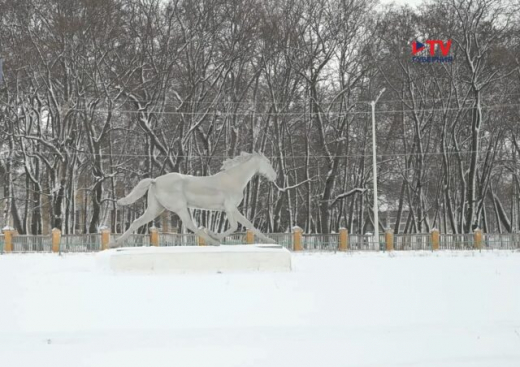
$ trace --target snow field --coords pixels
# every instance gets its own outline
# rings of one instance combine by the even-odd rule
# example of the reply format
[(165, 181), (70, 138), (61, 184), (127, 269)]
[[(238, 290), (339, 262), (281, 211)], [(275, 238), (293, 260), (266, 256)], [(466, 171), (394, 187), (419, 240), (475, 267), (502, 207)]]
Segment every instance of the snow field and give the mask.
[(73, 254), (62, 256), (47, 254), (0, 255), (0, 362), (2, 366), (64, 366), (194, 366), (267, 366), (272, 367), (305, 366), (520, 366), (520, 253), (504, 251), (489, 252), (337, 253), (292, 253), (293, 272), (287, 273), (158, 274), (116, 274), (98, 269), (95, 254)]

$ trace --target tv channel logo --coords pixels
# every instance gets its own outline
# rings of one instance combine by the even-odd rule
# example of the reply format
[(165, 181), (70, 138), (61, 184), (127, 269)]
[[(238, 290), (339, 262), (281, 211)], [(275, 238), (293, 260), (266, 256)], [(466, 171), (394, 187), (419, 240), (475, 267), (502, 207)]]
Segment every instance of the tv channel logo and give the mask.
[[(453, 61), (453, 57), (449, 55), (452, 43), (452, 39), (446, 41), (438, 40), (427, 40), (423, 43), (418, 41), (412, 41), (412, 62), (425, 63), (450, 63)], [(424, 52), (427, 48), (429, 51), (429, 56), (424, 56)], [(442, 56), (437, 56), (435, 52), (439, 49)]]

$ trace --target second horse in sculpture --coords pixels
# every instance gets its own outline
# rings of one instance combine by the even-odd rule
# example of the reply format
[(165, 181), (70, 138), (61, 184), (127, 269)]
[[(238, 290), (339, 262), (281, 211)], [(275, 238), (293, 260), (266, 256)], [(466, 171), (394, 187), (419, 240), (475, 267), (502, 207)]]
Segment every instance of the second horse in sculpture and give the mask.
[[(261, 153), (248, 153), (242, 152), (239, 156), (225, 161), (220, 172), (210, 176), (195, 176), (176, 173), (170, 173), (153, 179), (149, 178), (141, 180), (135, 188), (124, 198), (117, 201), (118, 205), (130, 205), (148, 193), (148, 206), (145, 212), (131, 224), (127, 231), (118, 238), (112, 247), (120, 247), (128, 236), (139, 227), (153, 220), (164, 211), (168, 210), (176, 213), (187, 228), (201, 237), (210, 244), (218, 245), (220, 240), (236, 231), (239, 223), (251, 230), (261, 239), (268, 242), (273, 242), (252, 225), (252, 223), (239, 212), (237, 208), (243, 198), (243, 191), (250, 180), (257, 173), (272, 181), (276, 180), (276, 173), (267, 158)], [(210, 232), (211, 236), (202, 228), (198, 228), (193, 222), (189, 209), (224, 211), (230, 224), (230, 228), (221, 234)]]

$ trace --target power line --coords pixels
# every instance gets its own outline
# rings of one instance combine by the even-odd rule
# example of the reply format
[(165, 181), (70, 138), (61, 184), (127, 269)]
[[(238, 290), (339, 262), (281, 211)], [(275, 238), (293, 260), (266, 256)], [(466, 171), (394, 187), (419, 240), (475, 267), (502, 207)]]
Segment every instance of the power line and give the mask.
[[(264, 105), (269, 106), (278, 105), (282, 106), (291, 105), (305, 105), (314, 101), (311, 98), (303, 100), (280, 102), (267, 101), (255, 102), (221, 101), (191, 101), (193, 100), (178, 102), (163, 102), (160, 100), (151, 100), (139, 99), (135, 100), (125, 96), (124, 100), (118, 102), (121, 104), (130, 103), (147, 103), (152, 102), (156, 104), (156, 105), (177, 107), (181, 105), (230, 105), (253, 106)], [(445, 101), (453, 101), (454, 103), (460, 101), (453, 98), (444, 98), (436, 97), (434, 98), (398, 99), (386, 100), (381, 100), (382, 103), (389, 103), (420, 102), (432, 101), (436, 102)], [(339, 98), (334, 98), (332, 99), (318, 100), (316, 102), (322, 105), (327, 105), (346, 104), (342, 101), (335, 101)], [(496, 93), (494, 94), (484, 95), (482, 98), (520, 96), (520, 93)], [(77, 97), (76, 100), (83, 101), (86, 103), (95, 101), (99, 98), (85, 97)], [(352, 105), (361, 104), (369, 104), (372, 100), (363, 100), (352, 101)], [(475, 98), (469, 98), (464, 100), (464, 102), (474, 102)], [(32, 77), (27, 77), (22, 79), (26, 79)], [(101, 96), (99, 99), (104, 100)]]
[[(192, 105), (196, 104), (207, 105), (241, 105), (245, 106), (266, 105), (270, 106), (275, 105), (286, 105), (295, 104), (295, 105), (312, 103), (313, 99), (310, 98), (303, 100), (280, 102), (265, 101), (257, 102), (245, 101), (247, 102), (227, 101), (185, 101), (176, 103), (174, 102), (167, 102), (163, 103), (159, 100), (136, 100), (126, 97), (125, 100), (120, 103), (132, 103), (136, 102), (141, 103), (146, 103), (153, 102), (157, 105), (167, 105), (167, 106), (176, 104), (178, 105), (185, 104)], [(451, 100), (449, 101), (458, 102), (452, 98), (440, 98), (435, 98), (398, 99), (388, 100), (381, 100), (382, 103), (394, 103), (411, 102), (438, 101)], [(483, 98), (514, 96), (520, 96), (520, 93), (498, 93), (494, 94), (484, 95)], [(327, 100), (318, 100), (317, 103), (329, 105), (341, 104), (345, 104), (345, 102), (339, 101), (335, 101), (339, 98), (335, 98), (331, 101)], [(352, 104), (367, 104), (371, 103), (371, 100), (357, 100), (352, 102)], [(87, 99), (87, 97), (79, 97), (78, 100), (89, 101), (94, 101), (96, 98)], [(474, 102), (475, 98), (467, 98), (465, 102)]]
[[(162, 111), (152, 112), (147, 112), (152, 115), (190, 115), (197, 116), (201, 115), (236, 116), (264, 115), (289, 116), (320, 115), (330, 115), (338, 117), (346, 117), (352, 115), (363, 114), (371, 114), (371, 111), (354, 111), (346, 113), (344, 112), (308, 112), (304, 111), (296, 112), (267, 112), (251, 111), (236, 113), (238, 112), (226, 112), (215, 110), (216, 111), (194, 112)], [(409, 110), (404, 109), (396, 110), (376, 110), (375, 113), (379, 114), (388, 113), (386, 114), (397, 113), (408, 113), (413, 111), (420, 112), (447, 111), (474, 110), (475, 106), (469, 106), (465, 107), (428, 108), (425, 109)], [(110, 110), (104, 109), (95, 109), (94, 111), (84, 108), (68, 108), (68, 111), (104, 113), (113, 113), (118, 112), (122, 113), (135, 114), (145, 112), (145, 110), (126, 110), (114, 109)], [(516, 107), (520, 106), (520, 103), (511, 104), (485, 105), (481, 106), (482, 109), (492, 109)]]
[[(64, 155), (73, 156), (78, 156), (82, 155), (89, 156), (121, 157), (148, 158), (152, 157), (157, 159), (160, 158), (166, 158), (170, 157), (177, 158), (189, 158), (193, 159), (210, 158), (216, 158), (227, 159), (231, 157), (224, 155), (181, 155), (167, 156), (163, 154), (152, 155), (142, 154), (135, 154), (101, 153), (101, 154), (86, 152), (75, 152), (67, 153), (63, 152)], [(466, 150), (462, 151), (435, 152), (411, 153), (395, 153), (377, 154), (378, 157), (392, 157), (415, 156), (463, 155), (478, 153), (487, 153), (489, 150)], [(285, 159), (293, 159), (297, 158), (300, 159), (313, 158), (317, 159), (322, 158), (330, 158), (326, 155), (311, 155), (307, 156), (303, 155), (285, 155)], [(349, 154), (345, 155), (333, 155), (332, 158), (357, 158), (372, 157), (372, 154)], [(280, 157), (276, 155), (266, 155), (266, 157), (272, 159)], [(20, 149), (12, 149), (11, 152), (24, 152)], [(9, 153), (9, 151), (0, 152), (0, 158), (2, 154)], [(56, 152), (52, 154), (57, 156)]]

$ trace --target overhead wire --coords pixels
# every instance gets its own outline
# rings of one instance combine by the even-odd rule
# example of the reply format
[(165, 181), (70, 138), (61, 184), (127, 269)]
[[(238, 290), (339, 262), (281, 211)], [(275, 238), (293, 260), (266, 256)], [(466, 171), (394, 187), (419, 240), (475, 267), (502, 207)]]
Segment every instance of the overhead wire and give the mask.
[[(312, 98), (305, 99), (303, 100), (278, 102), (274, 101), (249, 102), (231, 101), (199, 101), (187, 100), (175, 102), (167, 102), (156, 99), (133, 99), (128, 97), (124, 97), (125, 101), (119, 101), (122, 103), (147, 103), (152, 102), (158, 105), (168, 106), (189, 105), (213, 105), (217, 104), (250, 106), (263, 105), (271, 106), (275, 105), (300, 104), (305, 104), (313, 102)], [(457, 101), (452, 98), (435, 97), (429, 98), (421, 98), (419, 97), (415, 99), (405, 98), (386, 100), (381, 100), (381, 103), (386, 103), (423, 102), (450, 100)], [(344, 101), (335, 101), (339, 98), (335, 97), (333, 98), (315, 101), (325, 106), (326, 105), (346, 104)], [(520, 96), (520, 93), (495, 93), (491, 94), (485, 95), (482, 97), (484, 98), (515, 96)], [(76, 99), (88, 103), (96, 100), (99, 98), (91, 97), (77, 97)], [(367, 99), (366, 99), (352, 101), (352, 104), (370, 104), (373, 100)], [(32, 75), (18, 79), (20, 80), (33, 79)], [(475, 98), (468, 98), (463, 101), (468, 102), (475, 101)]]
[[(249, 102), (231, 101), (193, 101), (193, 100), (174, 102), (164, 102), (160, 100), (144, 100), (138, 99), (136, 100), (126, 97), (122, 103), (147, 103), (152, 102), (158, 105), (163, 105), (168, 106), (185, 104), (192, 105), (215, 105), (219, 104), (224, 105), (239, 105), (246, 106), (265, 105), (269, 106), (276, 105), (286, 105), (291, 104), (295, 105), (312, 103), (314, 100), (311, 98), (292, 101), (291, 100), (282, 102), (272, 101)], [(434, 98), (398, 99), (388, 100), (381, 100), (381, 103), (421, 102), (432, 101), (437, 102), (445, 100), (456, 102), (455, 98), (443, 98), (436, 97)], [(485, 98), (514, 96), (520, 96), (520, 93), (495, 93), (482, 96)], [(328, 105), (345, 104), (345, 101), (335, 101), (339, 98), (334, 98), (331, 100), (337, 102), (333, 102), (326, 100), (317, 100), (318, 103)], [(356, 100), (352, 101), (352, 104), (369, 104), (373, 101), (368, 99), (364, 99), (362, 100)], [(97, 98), (78, 97), (80, 101), (91, 102), (97, 100)], [(468, 98), (463, 101), (470, 102), (475, 101), (475, 98)]]
[[(238, 112), (228, 112), (215, 110), (211, 112), (207, 111), (195, 112), (163, 111), (149, 111), (148, 114), (159, 115), (193, 115), (195, 116), (204, 115), (235, 116), (248, 116), (252, 114), (259, 115), (273, 115), (284, 116), (307, 115), (330, 115), (340, 117), (344, 117), (359, 114), (371, 114), (371, 111), (334, 112), (335, 111), (325, 112), (310, 112), (306, 111), (292, 112), (252, 111)], [(414, 111), (419, 112), (473, 110), (476, 106), (468, 106), (466, 107), (425, 108), (414, 110), (407, 109), (387, 110), (376, 110), (375, 114), (392, 113), (406, 113)], [(68, 111), (88, 112), (107, 113), (112, 113), (119, 112), (121, 113), (136, 114), (147, 112), (143, 109), (138, 110), (104, 109), (96, 109), (93, 111), (87, 108), (64, 108)], [(482, 105), (479, 108), (486, 109), (490, 109), (514, 107), (520, 106), (520, 103), (514, 103), (510, 104)]]
[[(306, 111), (294, 112), (258, 112), (258, 111), (243, 113), (229, 113), (217, 111), (209, 112), (186, 112), (158, 111), (151, 114), (184, 115), (202, 115), (207, 114), (211, 115), (218, 114), (219, 116), (238, 115), (249, 116), (252, 112), (256, 115), (273, 115), (292, 116), (315, 115), (319, 114), (330, 115), (338, 117), (344, 117), (355, 114), (371, 114), (371, 111), (354, 111), (346, 113), (344, 112), (319, 112), (311, 113)], [(433, 155), (449, 155), (472, 154), (478, 152), (487, 152), (485, 151), (453, 151), (449, 152), (434, 152), (412, 153), (380, 153), (376, 155), (382, 157), (422, 155), (424, 156)], [(417, 112), (426, 112), (456, 110), (474, 110), (474, 106), (460, 107), (431, 108), (414, 110)], [(481, 108), (486, 109), (491, 109), (519, 107), (520, 103), (510, 104), (482, 105)], [(172, 155), (181, 158), (228, 158), (228, 156), (206, 155)], [(111, 110), (95, 109), (95, 112), (106, 113), (112, 113), (116, 112), (127, 113), (140, 113), (143, 111), (115, 109)], [(340, 158), (352, 158), (371, 157), (373, 154), (354, 154), (352, 155), (339, 155), (333, 156)], [(408, 113), (412, 110), (398, 109), (400, 110), (375, 110), (378, 114), (388, 113)], [(112, 153), (111, 156), (130, 157), (150, 157), (150, 154), (122, 154)], [(87, 152), (75, 152), (73, 153), (65, 153), (71, 155), (86, 155), (95, 156), (98, 154)], [(173, 132), (168, 130), (163, 127), (153, 127), (153, 131)], [(85, 108), (71, 108), (67, 110), (82, 112), (80, 111), (91, 111)], [(308, 157), (319, 158), (329, 158), (328, 156), (322, 155), (311, 155)], [(290, 156), (289, 154), (288, 158), (307, 158), (307, 156)], [(166, 157), (164, 154), (153, 155), (154, 158)], [(14, 149), (11, 151), (23, 151), (20, 149)], [(108, 155), (108, 153), (103, 153), (100, 155)], [(272, 156), (269, 158), (275, 158), (278, 156)]]
[[(226, 159), (231, 157), (227, 155), (196, 155), (192, 154), (188, 155), (165, 155), (160, 153), (155, 155), (145, 154), (113, 153), (112, 154), (104, 153), (98, 154), (89, 152), (77, 151), (75, 152), (64, 152), (62, 153), (71, 156), (77, 156), (81, 155), (90, 156), (99, 156), (130, 157), (139, 158), (143, 157), (147, 158), (151, 157), (156, 158), (166, 158), (170, 157), (181, 158), (219, 158)], [(378, 153), (377, 157), (391, 157), (414, 156), (427, 156), (450, 155), (460, 155), (478, 153), (487, 153), (489, 150), (464, 150), (462, 151), (432, 152), (398, 153)], [(285, 159), (325, 158), (355, 158), (372, 157), (372, 153), (368, 154), (342, 154), (329, 156), (312, 154), (308, 156), (304, 155), (285, 155)], [(3, 154), (7, 154), (10, 152), (23, 152), (23, 149), (11, 149), (13, 150), (0, 152), (0, 159)], [(279, 158), (278, 155), (264, 155), (268, 158)]]

